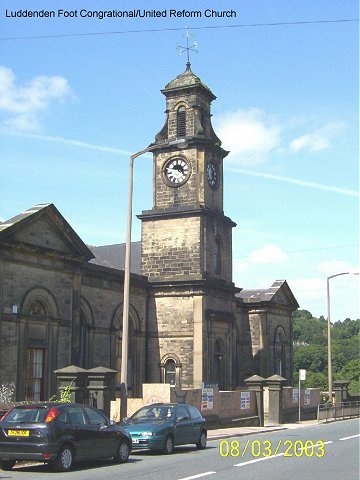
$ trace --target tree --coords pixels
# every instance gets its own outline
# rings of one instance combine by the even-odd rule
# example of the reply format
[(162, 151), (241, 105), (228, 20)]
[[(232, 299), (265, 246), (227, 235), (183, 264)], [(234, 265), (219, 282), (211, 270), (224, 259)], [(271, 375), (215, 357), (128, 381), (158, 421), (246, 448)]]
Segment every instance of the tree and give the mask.
[(359, 358), (349, 361), (336, 376), (336, 379), (341, 380), (345, 380), (349, 381), (349, 391), (357, 393), (360, 392), (360, 359)]
[[(293, 314), (293, 338), (294, 342), (293, 353), (293, 376), (296, 385), (298, 374), (298, 369), (307, 369), (307, 379), (305, 383), (305, 387), (317, 387), (325, 390), (327, 386), (327, 367), (328, 363), (327, 348), (327, 322), (324, 317), (316, 318), (307, 310), (299, 310)], [(332, 345), (332, 367), (334, 379), (344, 379), (350, 382), (349, 389), (353, 392), (360, 392), (359, 372), (360, 352), (360, 319), (352, 320), (348, 318), (342, 322), (340, 321), (334, 324), (331, 330)]]

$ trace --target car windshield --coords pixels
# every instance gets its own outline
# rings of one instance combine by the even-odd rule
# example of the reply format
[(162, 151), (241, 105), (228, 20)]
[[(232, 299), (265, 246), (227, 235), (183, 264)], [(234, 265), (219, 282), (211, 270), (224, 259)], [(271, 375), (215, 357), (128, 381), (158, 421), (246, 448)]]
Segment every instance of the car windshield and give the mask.
[(130, 419), (133, 422), (149, 422), (164, 421), (170, 419), (174, 414), (174, 406), (165, 406), (153, 405), (151, 406), (145, 407), (136, 412)]
[(7, 423), (18, 423), (16, 424), (25, 423), (40, 423), (45, 422), (46, 417), (50, 407), (22, 407), (20, 408), (15, 408), (9, 412), (6, 416), (3, 421)]

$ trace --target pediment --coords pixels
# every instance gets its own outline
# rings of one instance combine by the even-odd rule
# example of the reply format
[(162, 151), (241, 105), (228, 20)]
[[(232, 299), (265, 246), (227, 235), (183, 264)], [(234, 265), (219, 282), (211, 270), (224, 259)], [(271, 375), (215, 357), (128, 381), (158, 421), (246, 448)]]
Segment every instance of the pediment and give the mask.
[(269, 290), (274, 290), (274, 293), (271, 299), (271, 301), (277, 304), (286, 306), (287, 307), (293, 307), (298, 308), (299, 306), (297, 302), (295, 297), (286, 281), (276, 281)]
[(95, 257), (92, 253), (52, 203), (47, 205), (38, 205), (7, 221), (0, 225), (0, 242), (14, 248), (20, 248), (32, 252), (54, 255), (78, 261), (87, 261)]

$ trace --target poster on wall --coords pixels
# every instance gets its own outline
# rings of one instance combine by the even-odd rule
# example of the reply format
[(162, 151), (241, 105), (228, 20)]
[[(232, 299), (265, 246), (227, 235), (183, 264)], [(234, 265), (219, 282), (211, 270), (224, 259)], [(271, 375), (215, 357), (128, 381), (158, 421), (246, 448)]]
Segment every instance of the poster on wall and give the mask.
[(204, 383), (202, 387), (202, 394), (201, 409), (202, 411), (207, 410), (211, 410), (213, 409), (214, 397), (214, 389), (212, 385), (206, 384)]
[(250, 409), (250, 392), (241, 392), (240, 401), (240, 408), (243, 409)]
[(298, 403), (299, 393), (299, 392), (298, 388), (293, 388), (292, 395), (292, 402), (294, 403)]
[(310, 404), (311, 392), (309, 389), (305, 389), (304, 394), (304, 401), (305, 405), (309, 405)]

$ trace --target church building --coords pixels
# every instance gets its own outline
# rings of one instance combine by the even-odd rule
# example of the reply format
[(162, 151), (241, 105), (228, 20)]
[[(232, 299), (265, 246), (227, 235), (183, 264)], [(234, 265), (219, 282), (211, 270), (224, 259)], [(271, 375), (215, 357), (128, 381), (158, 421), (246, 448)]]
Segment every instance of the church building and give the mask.
[[(140, 396), (142, 383), (164, 382), (184, 388), (201, 388), (203, 383), (218, 384), (220, 389), (233, 389), (243, 384), (244, 379), (255, 374), (267, 377), (277, 373), (291, 382), (292, 360), (292, 313), (298, 305), (286, 281), (276, 281), (269, 287), (259, 290), (245, 290), (234, 285), (232, 275), (232, 229), (237, 226), (223, 211), (224, 182), (223, 169), (227, 154), (211, 125), (211, 104), (216, 98), (209, 88), (193, 73), (188, 62), (185, 72), (167, 84), (162, 91), (166, 100), (166, 117), (164, 125), (149, 148), (153, 155), (153, 207), (137, 216), (142, 222), (141, 242), (133, 243), (130, 287), (128, 385), (129, 395)], [(124, 245), (114, 245), (95, 247), (87, 246), (52, 203), (35, 206), (0, 225), (0, 383), (15, 382), (17, 399), (46, 399), (57, 390), (54, 371), (69, 365), (90, 369), (100, 365), (120, 371), (121, 361)]]

